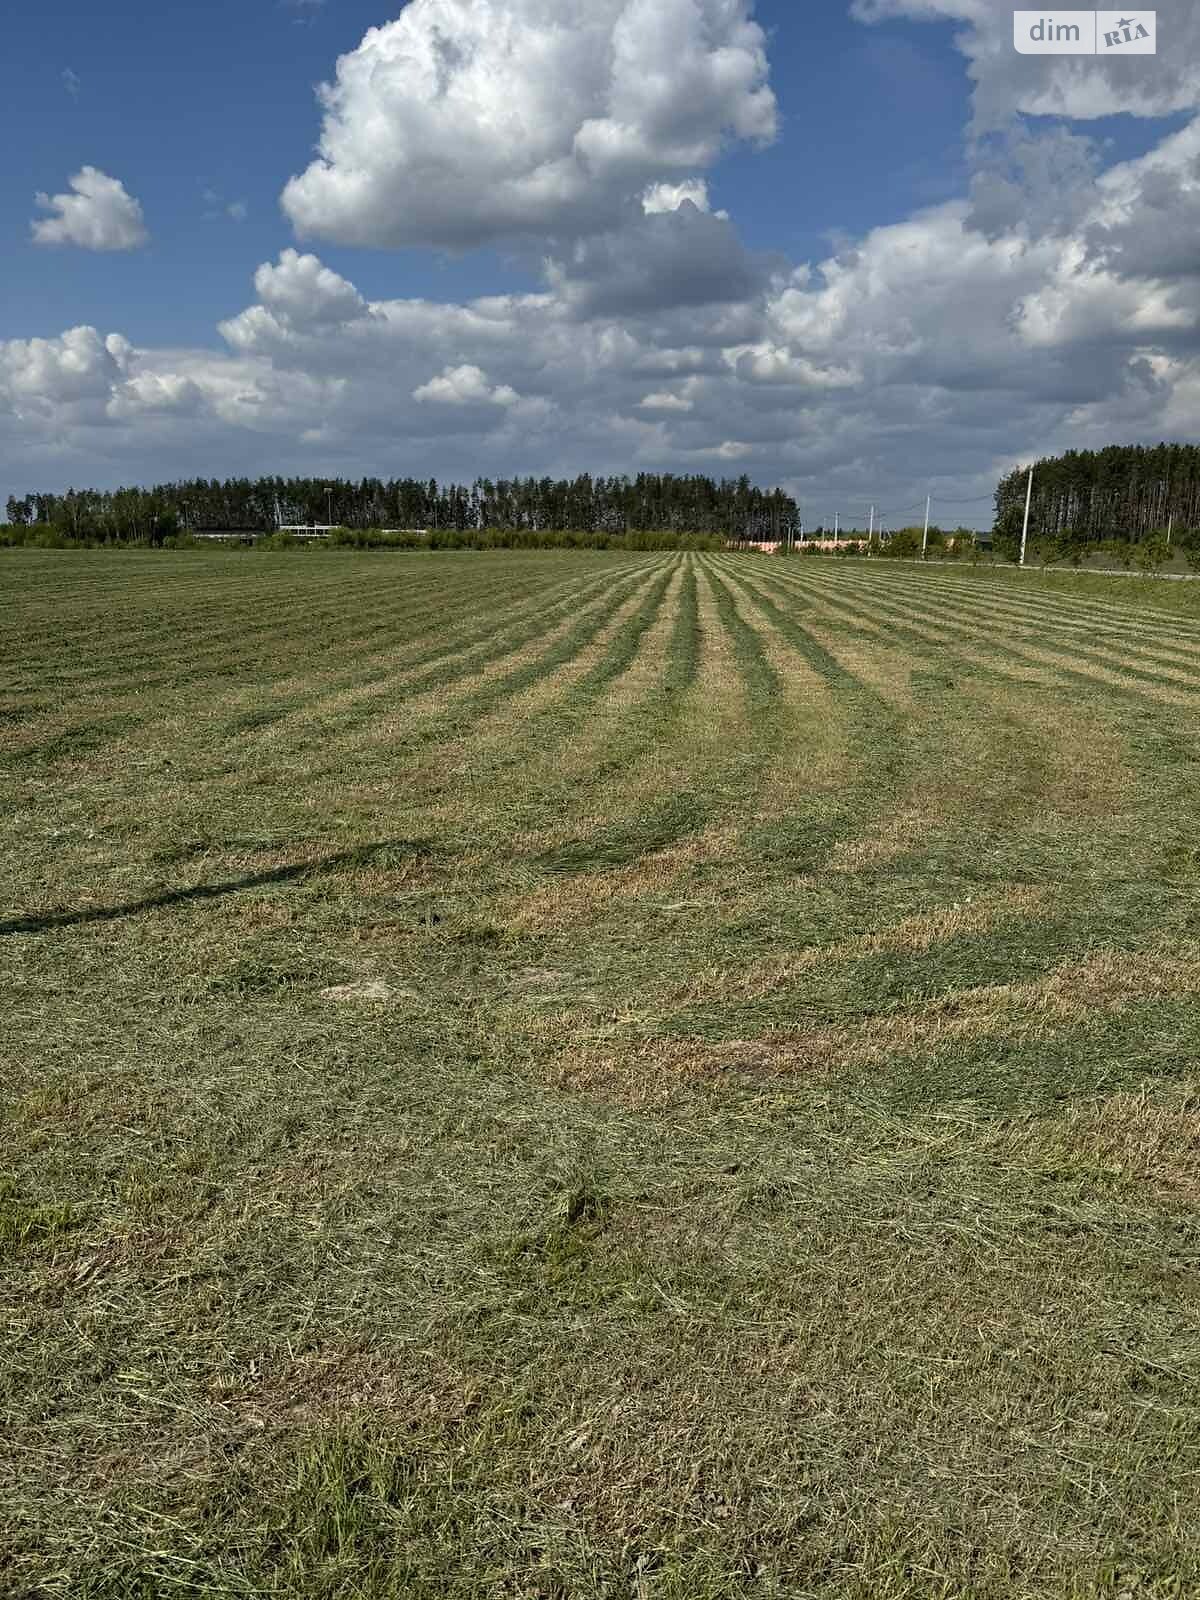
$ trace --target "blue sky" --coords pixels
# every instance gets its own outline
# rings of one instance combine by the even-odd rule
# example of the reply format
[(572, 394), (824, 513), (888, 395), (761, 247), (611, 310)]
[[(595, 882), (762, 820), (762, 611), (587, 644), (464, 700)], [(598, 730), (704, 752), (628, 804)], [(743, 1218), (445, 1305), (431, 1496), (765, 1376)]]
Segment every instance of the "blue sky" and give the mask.
[[(479, 143), (448, 149), (444, 123), (419, 126), (393, 100), (371, 104), (375, 70), (396, 51), (369, 51), (338, 112), (345, 148), (323, 188), (282, 209), (283, 187), (313, 162), (324, 114), (314, 92), (376, 27), (394, 41), (405, 7), (356, 1), (215, 0), (201, 8), (50, 0), (6, 19), (8, 122), (22, 132), (0, 174), (0, 491), (248, 469), (387, 472), (430, 461), (442, 475), (507, 470), (741, 470), (797, 489), (822, 517), (848, 493), (909, 505), (933, 482), (968, 521), (999, 470), (1035, 446), (1158, 432), (1187, 421), (1189, 298), (1177, 267), (1121, 269), (1150, 162), (1165, 196), (1143, 222), (1164, 241), (1192, 222), (1194, 85), (1179, 50), (1104, 74), (1096, 64), (1017, 58), (1004, 34), (1011, 14), (976, 0), (669, 0), (686, 43), (740, 50), (749, 76), (735, 89), (681, 81), (674, 124), (640, 102), (625, 194), (613, 177), (561, 204), (485, 217), (495, 181), (527, 185), (534, 158), (491, 161), (510, 129), (489, 97), (489, 40), (511, 20), (518, 52), (495, 63), (495, 80), (517, 73), (509, 103), (538, 105), (539, 0), (413, 0), (404, 37), (482, 59), (481, 77), (448, 80), (452, 94), (482, 93)], [(60, 195), (85, 167), (114, 179), (141, 209), (145, 227), (128, 249), (34, 242), (35, 194)], [(646, 69), (671, 103), (673, 63), (636, 0), (594, 0), (618, 39), (646, 37)], [(655, 181), (700, 183), (699, 205), (642, 216), (635, 187)], [(459, 211), (481, 213), (466, 241), (429, 196), (442, 175), (462, 182)], [(568, 50), (555, 70), (589, 76), (560, 94), (615, 104), (631, 89), (594, 82)], [(516, 296), (502, 337), (468, 313), (475, 300)], [(355, 163), (366, 163), (371, 216), (345, 209)], [(1156, 326), (1134, 330), (1124, 291), (1160, 306)], [(533, 361), (523, 317), (563, 332)], [(909, 284), (895, 262), (929, 251), (929, 278)], [(564, 367), (573, 329), (585, 359), (574, 385)], [(395, 373), (398, 389), (387, 425), (371, 423)], [(1086, 215), (1102, 173), (1115, 185), (1103, 209)], [(1192, 31), (1191, 9), (1178, 5), (1161, 24)], [(970, 271), (981, 272), (977, 324), (970, 318)], [(266, 298), (250, 321), (259, 269), (268, 271)], [(679, 140), (696, 150), (694, 174), (680, 166)], [(1070, 239), (1096, 254), (1072, 269)], [(92, 362), (95, 380), (58, 379)], [(52, 342), (85, 327), (69, 354)], [(954, 326), (936, 330), (939, 298)]]
[[(398, 13), (399, 5), (332, 0), (317, 8), (259, 0), (219, 0), (200, 6), (88, 5), (76, 0), (52, 0), (20, 12), (5, 28), (10, 111), (24, 138), (0, 175), (6, 294), (0, 306), (0, 338), (60, 332), (65, 314), (121, 329), (136, 340), (217, 344), (216, 321), (242, 307), (254, 267), (295, 240), (278, 202), (283, 183), (304, 165), (320, 131), (313, 86), (331, 76), (335, 59)], [(962, 191), (966, 177), (961, 138), (970, 108), (964, 59), (952, 47), (953, 24), (894, 23), (867, 30), (833, 0), (803, 6), (772, 0), (755, 11), (770, 40), (772, 79), (782, 110), (781, 138), (769, 151), (730, 153), (711, 183), (715, 203), (735, 209), (743, 236), (752, 247), (815, 260), (829, 252), (831, 235), (852, 235)], [(28, 237), (34, 192), (57, 193), (70, 173), (89, 163), (119, 176), (155, 218), (152, 247), (97, 274), (93, 260), (34, 249)], [(370, 295), (466, 296), (534, 284), (534, 275), (500, 251), (462, 257), (418, 250), (399, 257), (333, 246), (321, 257)], [(223, 209), (242, 200), (247, 220), (238, 224)], [(79, 78), (75, 94), (64, 83), (65, 71)]]

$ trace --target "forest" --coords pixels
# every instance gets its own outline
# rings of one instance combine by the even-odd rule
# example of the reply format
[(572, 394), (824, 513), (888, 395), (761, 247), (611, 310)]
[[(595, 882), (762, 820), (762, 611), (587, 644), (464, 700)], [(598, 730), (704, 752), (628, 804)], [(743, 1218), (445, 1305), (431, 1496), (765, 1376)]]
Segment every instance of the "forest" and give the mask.
[[(1074, 451), (1035, 462), (1029, 537), (1067, 551), (1112, 540), (1140, 543), (1170, 537), (1179, 545), (1192, 546), (1200, 533), (1200, 446), (1162, 443), (1156, 446), (1111, 446), (1098, 451)], [(1026, 464), (1004, 477), (996, 492), (996, 534), (1004, 543), (1019, 539), (1024, 517), (1029, 468)]]
[(651, 475), (596, 477), (586, 474), (570, 480), (535, 479), (477, 480), (469, 486), (413, 478), (357, 481), (271, 477), (218, 480), (193, 479), (146, 488), (86, 489), (8, 497), (7, 521), (14, 530), (44, 527), (69, 540), (153, 544), (210, 530), (267, 532), (281, 525), (326, 524), (353, 530), (390, 529), (462, 532), (486, 529), (535, 534), (558, 529), (618, 538), (632, 533), (712, 535), (727, 539), (781, 538), (798, 523), (796, 502), (780, 490), (762, 490), (745, 477), (718, 481), (706, 476)]
[[(144, 487), (36, 492), (7, 498), (7, 533), (0, 542), (37, 542), (43, 533), (54, 542), (164, 544), (214, 530), (266, 534), (283, 525), (324, 525), (346, 530), (361, 542), (371, 530), (425, 530), (439, 543), (454, 544), (456, 535), (490, 544), (545, 543), (561, 532), (593, 544), (640, 539), (663, 543), (689, 538), (729, 541), (785, 540), (801, 528), (796, 500), (779, 488), (762, 489), (745, 476), (717, 480), (709, 476), (642, 473), (638, 475), (479, 479), (468, 485), (413, 478), (338, 480), (273, 476), (219, 480), (199, 478)], [(1200, 552), (1200, 445), (1164, 444), (1069, 452), (1035, 462), (1029, 538), (1045, 559), (1077, 559), (1100, 545), (1145, 546), (1172, 544)], [(1002, 479), (995, 493), (996, 552), (1014, 557), (1022, 529), (1029, 467), (1021, 466)]]

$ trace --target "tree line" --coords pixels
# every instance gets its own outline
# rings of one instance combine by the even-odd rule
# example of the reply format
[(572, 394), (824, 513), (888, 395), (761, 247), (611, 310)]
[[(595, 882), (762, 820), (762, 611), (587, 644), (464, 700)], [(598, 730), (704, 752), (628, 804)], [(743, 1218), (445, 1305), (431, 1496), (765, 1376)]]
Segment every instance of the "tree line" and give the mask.
[(269, 532), (278, 526), (327, 524), (351, 530), (406, 529), (467, 533), (489, 530), (536, 534), (562, 529), (617, 539), (636, 533), (716, 536), (736, 540), (780, 538), (797, 526), (796, 502), (779, 489), (763, 490), (745, 477), (717, 480), (700, 475), (646, 474), (603, 477), (585, 474), (573, 479), (478, 479), (470, 486), (410, 478), (346, 480), (270, 477), (217, 480), (193, 479), (144, 488), (86, 489), (8, 497), (7, 518), (12, 529), (47, 528), (67, 540), (152, 544), (209, 530)]
[[(1137, 543), (1164, 538), (1169, 530), (1176, 544), (1194, 545), (1200, 535), (1200, 446), (1162, 443), (1156, 446), (1112, 446), (1096, 451), (1074, 451), (1035, 462), (1029, 536), (1067, 550), (1111, 540)], [(1026, 464), (1002, 478), (996, 492), (995, 535), (1007, 544), (1020, 537), (1024, 520), (1029, 468)]]

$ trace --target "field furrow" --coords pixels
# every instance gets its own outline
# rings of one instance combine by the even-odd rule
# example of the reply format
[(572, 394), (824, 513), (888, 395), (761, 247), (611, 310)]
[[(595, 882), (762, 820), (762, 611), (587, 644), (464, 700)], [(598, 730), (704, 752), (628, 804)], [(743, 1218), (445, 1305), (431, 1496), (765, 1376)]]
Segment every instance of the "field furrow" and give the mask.
[(991, 570), (721, 553), (10, 552), (0, 552), (0, 1098), (0, 1593), (26, 1600), (493, 1600), (752, 1600), (1165, 1600), (1200, 1593), (1200, 1134), (1200, 846), (1200, 584), (1164, 603), (1151, 585), (1115, 582), (1111, 598)]
[[(1107, 682), (1127, 680), (1152, 686), (1180, 685), (1191, 690), (1200, 690), (1200, 659), (1193, 659), (1187, 667), (1144, 650), (1132, 642), (1108, 649), (1096, 642), (1096, 630), (1078, 626), (1049, 629), (1029, 621), (1016, 624), (1002, 613), (946, 603), (930, 603), (930, 594), (922, 599), (890, 587), (867, 586), (866, 596), (885, 627), (935, 627), (934, 639), (950, 634), (985, 647), (963, 651), (963, 657), (981, 668), (997, 650), (1007, 659), (1020, 651), (1031, 661), (1050, 661), (1043, 646), (1054, 645), (1053, 661), (1084, 676), (1093, 671)], [(862, 588), (852, 581), (838, 587), (837, 599), (825, 591), (828, 605), (842, 605), (846, 595), (862, 595)]]

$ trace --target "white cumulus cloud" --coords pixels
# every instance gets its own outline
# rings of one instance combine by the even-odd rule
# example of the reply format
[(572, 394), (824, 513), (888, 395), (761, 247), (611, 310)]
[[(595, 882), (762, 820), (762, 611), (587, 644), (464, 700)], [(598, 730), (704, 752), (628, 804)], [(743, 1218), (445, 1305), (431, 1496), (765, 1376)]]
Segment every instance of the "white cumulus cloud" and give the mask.
[(492, 386), (483, 370), (471, 364), (447, 366), (442, 373), (414, 390), (414, 398), (420, 401), (455, 406), (486, 404), (508, 406), (516, 403), (519, 397), (514, 389), (507, 385)]
[(686, 199), (704, 213), (710, 212), (711, 206), (707, 181), (703, 179), (689, 179), (676, 183), (657, 183), (647, 188), (642, 196), (642, 207), (647, 216), (677, 211)]
[(776, 132), (776, 102), (768, 85), (765, 37), (750, 15), (752, 0), (411, 0), (396, 21), (368, 31), (358, 48), (338, 61), (335, 81), (319, 90), (324, 112), (319, 158), (284, 189), (283, 207), (300, 233), (361, 245), (465, 247), (508, 236), (578, 235), (611, 226), (652, 185), (692, 180), (716, 158), (727, 138), (768, 142)]
[(50, 196), (40, 192), (36, 197), (36, 206), (52, 214), (31, 223), (34, 241), (46, 245), (71, 245), (97, 251), (125, 251), (140, 247), (149, 240), (140, 203), (127, 192), (122, 182), (91, 166), (85, 166), (68, 181), (72, 192)]
[(693, 402), (685, 396), (665, 391), (647, 394), (639, 403), (639, 408), (648, 411), (673, 412), (690, 412), (693, 408)]
[(264, 264), (256, 271), (255, 284), (261, 302), (276, 316), (296, 326), (347, 322), (366, 313), (365, 302), (351, 283), (323, 265), (315, 255), (284, 249), (277, 264)]
[(50, 339), (11, 340), (0, 343), (0, 397), (5, 396), (18, 414), (26, 410), (46, 414), (61, 408), (106, 404), (116, 383), (120, 382), (129, 361), (129, 344), (117, 334), (105, 339), (91, 326), (78, 326)]
[(901, 18), (923, 21), (957, 20), (966, 23), (958, 42), (970, 60), (974, 91), (976, 129), (986, 131), (1008, 124), (1017, 112), (1038, 116), (1089, 119), (1125, 114), (1154, 118), (1195, 108), (1200, 100), (1200, 11), (1191, 0), (1157, 0), (1158, 52), (1155, 56), (1027, 56), (1014, 51), (1012, 8), (989, 0), (854, 0), (851, 13), (863, 22), (876, 23)]

